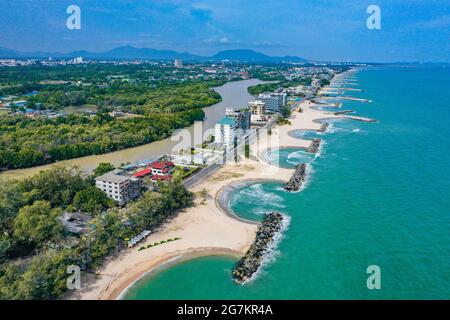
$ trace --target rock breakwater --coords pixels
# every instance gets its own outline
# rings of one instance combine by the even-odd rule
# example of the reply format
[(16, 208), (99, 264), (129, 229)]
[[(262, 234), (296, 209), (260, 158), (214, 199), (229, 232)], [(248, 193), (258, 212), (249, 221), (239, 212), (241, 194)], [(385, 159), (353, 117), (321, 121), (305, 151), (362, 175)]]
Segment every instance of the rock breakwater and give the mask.
[(321, 139), (317, 138), (314, 138), (310, 145), (306, 150), (308, 152), (313, 153), (317, 153), (319, 150), (321, 142)]
[(300, 189), (306, 178), (306, 169), (307, 165), (303, 163), (304, 164), (299, 164), (295, 166), (295, 170), (293, 175), (288, 182), (284, 185), (284, 190), (289, 191), (297, 191)]
[(322, 127), (317, 131), (321, 132), (325, 132), (327, 129), (329, 125), (329, 123), (324, 123), (320, 126)]
[(265, 215), (260, 225), (256, 234), (255, 240), (242, 259), (237, 262), (232, 272), (232, 277), (236, 283), (242, 284), (251, 278), (260, 267), (264, 257), (267, 253), (270, 246), (273, 243), (276, 233), (280, 231), (283, 225), (283, 221), (284, 217), (278, 212), (272, 212)]

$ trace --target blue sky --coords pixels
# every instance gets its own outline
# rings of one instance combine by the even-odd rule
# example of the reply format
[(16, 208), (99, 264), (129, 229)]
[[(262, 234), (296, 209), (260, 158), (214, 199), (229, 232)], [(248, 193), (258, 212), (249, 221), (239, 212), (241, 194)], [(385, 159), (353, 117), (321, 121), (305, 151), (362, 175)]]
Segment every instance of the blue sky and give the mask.
[[(102, 51), (125, 45), (182, 51), (205, 55), (212, 54), (225, 49), (248, 48), (272, 55), (295, 55), (317, 60), (389, 62), (396, 61), (430, 61), (450, 62), (450, 0), (269, 0), (207, 0), (201, 1), (163, 0), (0, 0), (0, 46), (25, 51), (51, 51), (66, 52), (76, 50)], [(67, 30), (66, 25), (66, 8), (73, 3), (81, 8), (81, 30)], [(381, 7), (381, 30), (370, 30), (366, 28), (367, 8), (371, 3)]]

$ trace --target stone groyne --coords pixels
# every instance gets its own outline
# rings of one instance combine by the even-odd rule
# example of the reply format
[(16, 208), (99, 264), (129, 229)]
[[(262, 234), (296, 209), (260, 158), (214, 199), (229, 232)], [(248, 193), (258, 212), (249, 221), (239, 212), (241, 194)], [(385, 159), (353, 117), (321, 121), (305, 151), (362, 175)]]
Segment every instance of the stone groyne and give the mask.
[(283, 188), (287, 191), (298, 191), (301, 187), (306, 178), (306, 166), (308, 166), (305, 163), (296, 165), (294, 174), (293, 175)]
[(325, 132), (327, 129), (329, 125), (329, 123), (323, 123), (318, 131), (321, 132)]
[(258, 228), (255, 239), (253, 243), (242, 259), (237, 262), (232, 272), (232, 276), (235, 282), (239, 284), (242, 284), (251, 278), (258, 270), (261, 266), (264, 257), (268, 252), (270, 247), (274, 240), (276, 233), (280, 231), (283, 225), (283, 216), (277, 212), (272, 212), (265, 215), (263, 220)]
[(355, 111), (353, 110), (344, 110), (342, 111), (335, 112), (332, 114), (337, 115), (345, 114), (352, 113)]
[(321, 139), (317, 138), (314, 138), (310, 145), (306, 150), (308, 152), (313, 153), (317, 153), (319, 150), (321, 142)]

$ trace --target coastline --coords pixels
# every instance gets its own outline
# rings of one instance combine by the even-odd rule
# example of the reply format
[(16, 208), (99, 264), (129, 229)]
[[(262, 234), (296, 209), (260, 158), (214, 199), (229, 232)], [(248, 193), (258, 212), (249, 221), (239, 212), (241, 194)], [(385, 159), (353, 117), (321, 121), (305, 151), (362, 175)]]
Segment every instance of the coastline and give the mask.
[(106, 300), (121, 300), (125, 298), (130, 288), (149, 274), (163, 270), (177, 264), (197, 258), (208, 256), (229, 256), (237, 259), (241, 256), (241, 252), (226, 248), (210, 248), (207, 247), (203, 248), (199, 248), (183, 251), (178, 253), (176, 252), (172, 253), (157, 260), (142, 264), (141, 268), (133, 270), (134, 272), (127, 278), (116, 284), (113, 291), (106, 296)]
[[(116, 257), (107, 260), (101, 269), (87, 280), (87, 284), (81, 289), (66, 295), (66, 299), (114, 299), (125, 296), (126, 290), (145, 275), (165, 265), (173, 259), (177, 262), (186, 260), (201, 256), (214, 255), (232, 255), (238, 257), (243, 255), (253, 242), (258, 224), (253, 221), (248, 221), (237, 216), (225, 205), (218, 200), (226, 188), (234, 184), (256, 181), (288, 181), (295, 169), (281, 168), (260, 159), (261, 150), (280, 148), (291, 146), (307, 148), (312, 140), (293, 137), (288, 133), (294, 130), (319, 130), (321, 126), (320, 120), (338, 118), (343, 116), (333, 116), (314, 108), (315, 104), (310, 101), (302, 101), (296, 106), (290, 119), (291, 125), (278, 125), (273, 128), (271, 135), (251, 144), (250, 149), (253, 159), (247, 159), (241, 164), (227, 164), (190, 190), (195, 193), (205, 189), (209, 193), (203, 200), (201, 196), (196, 195), (193, 207), (187, 208), (149, 237), (143, 245), (175, 236), (183, 238), (182, 240), (145, 250), (128, 249), (124, 250)], [(298, 112), (298, 108), (302, 108), (303, 112)]]

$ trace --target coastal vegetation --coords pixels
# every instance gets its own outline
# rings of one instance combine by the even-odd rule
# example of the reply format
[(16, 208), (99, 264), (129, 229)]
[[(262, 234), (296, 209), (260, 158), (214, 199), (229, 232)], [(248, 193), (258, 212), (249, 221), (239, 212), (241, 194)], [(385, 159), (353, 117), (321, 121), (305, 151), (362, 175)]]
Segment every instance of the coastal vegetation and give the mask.
[[(11, 94), (24, 94), (32, 90), (32, 94), (26, 97), (26, 108), (36, 111), (52, 110), (58, 113), (51, 117), (44, 115), (30, 117), (23, 113), (3, 114), (0, 118), (0, 170), (15, 169), (36, 166), (62, 160), (96, 154), (100, 154), (140, 145), (163, 139), (171, 135), (174, 130), (188, 126), (197, 120), (201, 120), (205, 117), (202, 108), (221, 101), (221, 96), (210, 88), (224, 83), (226, 80), (189, 80), (183, 81), (168, 77), (163, 68), (154, 67), (120, 66), (107, 64), (101, 65), (53, 67), (38, 66), (4, 69), (0, 74), (0, 96)], [(62, 112), (66, 106), (81, 112), (70, 113)], [(82, 107), (98, 111), (81, 113)], [(111, 111), (118, 111), (127, 116), (115, 116)], [(11, 111), (19, 109), (12, 104)]]
[(292, 123), (289, 120), (281, 116), (279, 116), (276, 120), (276, 124), (279, 125), (289, 125)]
[[(77, 168), (56, 168), (47, 171), (43, 171), (33, 177), (17, 181), (11, 181), (0, 184), (0, 299), (53, 299), (61, 296), (66, 290), (67, 270), (67, 266), (77, 266), (83, 271), (91, 271), (100, 266), (107, 255), (126, 247), (126, 239), (144, 230), (154, 230), (181, 209), (192, 204), (192, 194), (183, 187), (179, 179), (158, 184), (155, 192), (149, 191), (125, 209), (120, 210), (94, 190), (92, 176), (84, 177)], [(87, 229), (81, 236), (65, 230), (60, 219), (64, 212), (81, 210), (93, 217), (88, 221)]]
[(57, 161), (95, 154), (100, 154), (140, 145), (168, 137), (176, 129), (188, 126), (196, 120), (203, 120), (204, 113), (201, 107), (219, 101), (218, 97), (213, 98), (211, 92), (211, 97), (204, 100), (197, 100), (197, 106), (186, 110), (173, 112), (168, 109), (155, 110), (146, 112), (142, 117), (128, 118), (124, 119), (111, 117), (108, 113), (99, 113), (94, 116), (79, 115), (73, 114), (52, 119), (44, 118), (30, 119), (22, 115), (0, 116), (0, 168), (7, 169), (25, 168)]
[(160, 240), (162, 241), (152, 243), (145, 246), (142, 246), (138, 248), (138, 251), (140, 251), (157, 246), (163, 244), (179, 240), (181, 240), (181, 238), (180, 237), (176, 237), (174, 238), (170, 238), (166, 240)]
[(92, 174), (94, 178), (102, 175), (115, 169), (115, 168), (112, 164), (108, 163), (103, 163), (102, 161), (94, 170)]
[(274, 82), (255, 85), (256, 86), (251, 86), (248, 88), (248, 92), (252, 95), (257, 95), (261, 93), (268, 92), (273, 92), (277, 90), (279, 88), (284, 88), (302, 85), (310, 85), (312, 79), (309, 77), (305, 77), (303, 78), (299, 78), (291, 80), (287, 80), (285, 79)]

